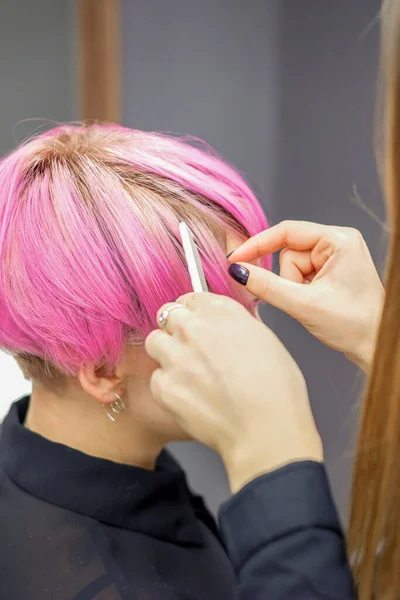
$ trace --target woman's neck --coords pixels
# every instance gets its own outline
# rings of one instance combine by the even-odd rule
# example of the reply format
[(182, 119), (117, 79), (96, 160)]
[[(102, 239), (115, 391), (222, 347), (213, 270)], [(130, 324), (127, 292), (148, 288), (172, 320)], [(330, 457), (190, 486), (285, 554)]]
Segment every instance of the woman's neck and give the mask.
[(60, 443), (90, 455), (120, 463), (133, 465), (146, 469), (154, 469), (156, 461), (164, 443), (152, 433), (142, 426), (138, 426), (134, 418), (129, 412), (129, 408), (122, 414), (116, 416), (116, 421), (112, 422), (107, 416), (101, 404), (77, 389), (71, 393), (60, 395), (46, 388), (34, 386), (25, 423), (27, 428), (54, 442)]

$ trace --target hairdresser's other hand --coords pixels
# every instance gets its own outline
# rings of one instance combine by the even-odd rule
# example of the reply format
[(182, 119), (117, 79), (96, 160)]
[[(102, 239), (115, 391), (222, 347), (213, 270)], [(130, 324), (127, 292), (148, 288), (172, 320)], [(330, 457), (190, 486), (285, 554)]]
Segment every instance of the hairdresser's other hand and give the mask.
[[(286, 221), (274, 226), (247, 241), (228, 258), (231, 263), (240, 263), (246, 270), (241, 270), (231, 264), (230, 271), (231, 275), (239, 274), (239, 278), (254, 295), (284, 311), (302, 323), (317, 339), (343, 353), (367, 372), (372, 358), (384, 295), (384, 291), (367, 246), (359, 231), (349, 228), (328, 226), (307, 222)], [(247, 263), (260, 257), (280, 250), (280, 276)]]
[(187, 295), (178, 300), (185, 307), (170, 311), (167, 324), (168, 332), (158, 330), (151, 333), (146, 340), (147, 353), (162, 367), (154, 372), (151, 382), (152, 393), (156, 400), (170, 411), (186, 431), (194, 438), (218, 451), (225, 463), (232, 490), (236, 491), (256, 476), (291, 462), (307, 459), (322, 461), (322, 446), (311, 411), (305, 381), (296, 363), (274, 333), (248, 313), (241, 305), (229, 298), (205, 293)]

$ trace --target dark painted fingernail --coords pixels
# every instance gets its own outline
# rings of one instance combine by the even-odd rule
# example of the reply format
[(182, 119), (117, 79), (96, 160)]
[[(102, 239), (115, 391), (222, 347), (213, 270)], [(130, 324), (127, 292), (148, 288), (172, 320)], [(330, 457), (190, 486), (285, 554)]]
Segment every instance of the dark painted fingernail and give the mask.
[(231, 265), (230, 266), (228, 270), (230, 276), (236, 281), (241, 284), (245, 286), (247, 284), (249, 276), (249, 270), (243, 266), (235, 263)]
[(234, 250), (230, 252), (226, 257), (226, 259), (230, 259), (228, 258), (236, 251)]

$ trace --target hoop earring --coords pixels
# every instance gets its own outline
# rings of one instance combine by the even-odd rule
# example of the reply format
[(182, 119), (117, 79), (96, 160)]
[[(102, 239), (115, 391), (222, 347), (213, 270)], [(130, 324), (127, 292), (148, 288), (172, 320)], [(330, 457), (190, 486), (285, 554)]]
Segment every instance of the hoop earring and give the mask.
[(123, 400), (119, 395), (115, 393), (116, 400), (109, 405), (104, 405), (105, 410), (107, 415), (111, 421), (115, 422), (116, 420), (112, 413), (112, 412), (119, 415), (120, 414), (124, 412), (125, 408), (125, 406)]

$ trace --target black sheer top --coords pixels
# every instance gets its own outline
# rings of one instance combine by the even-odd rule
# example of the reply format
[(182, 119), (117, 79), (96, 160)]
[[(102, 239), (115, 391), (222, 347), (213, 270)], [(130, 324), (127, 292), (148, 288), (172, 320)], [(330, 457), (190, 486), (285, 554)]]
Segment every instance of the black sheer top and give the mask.
[(14, 404), (1, 427), (0, 450), (0, 598), (6, 600), (119, 600), (123, 599), (152, 600), (227, 600), (235, 597), (235, 586), (233, 569), (220, 540), (217, 528), (201, 499), (189, 491), (183, 471), (165, 450), (161, 453), (154, 472), (89, 456), (71, 448), (50, 441), (27, 429), (23, 425), (29, 401), (27, 396)]

